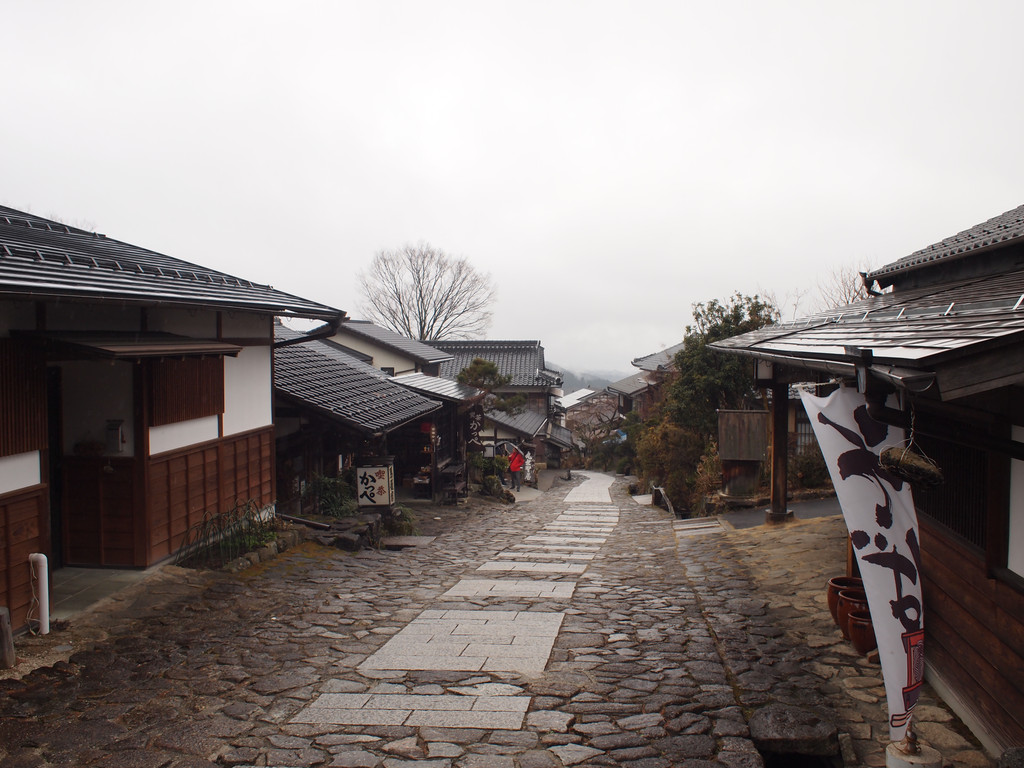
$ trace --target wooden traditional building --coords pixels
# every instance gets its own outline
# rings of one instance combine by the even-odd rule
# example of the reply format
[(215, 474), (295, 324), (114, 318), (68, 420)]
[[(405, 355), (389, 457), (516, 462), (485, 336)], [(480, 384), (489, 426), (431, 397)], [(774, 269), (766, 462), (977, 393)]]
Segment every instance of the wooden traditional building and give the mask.
[(675, 356), (685, 345), (681, 342), (668, 348), (634, 359), (631, 364), (640, 369), (639, 373), (632, 374), (609, 385), (606, 390), (618, 398), (618, 411), (623, 416), (634, 411), (640, 419), (646, 419), (663, 396), (663, 386), (675, 369)]
[(274, 315), (318, 319), (336, 327), (344, 312), (165, 255), (5, 207), (0, 207), (0, 603), (9, 606), (14, 626), (23, 626), (31, 597), (29, 553), (47, 554), (52, 569), (67, 565), (145, 567), (169, 557), (181, 544), (185, 531), (209, 512), (220, 512), (249, 500), (264, 506), (274, 503), (274, 435), (271, 390)]
[(765, 383), (784, 395), (789, 382), (837, 377), (866, 394), (869, 414), (877, 421), (905, 428), (916, 448), (939, 464), (945, 481), (936, 488), (912, 487), (920, 524), (920, 567), (922, 575), (927, 679), (993, 753), (1024, 744), (1024, 356), (1024, 210), (1021, 206), (864, 275), (871, 297), (846, 307), (765, 328), (711, 345), (721, 351), (754, 358)]
[(320, 476), (333, 477), (356, 460), (372, 456), (393, 456), (397, 482), (426, 474), (428, 493), (431, 488), (437, 432), (435, 417), (442, 409), (442, 403), (397, 383), (394, 379), (331, 340), (307, 340), (306, 336), (279, 326), (276, 333), (279, 340), (274, 375), (280, 508), (294, 515), (304, 511), (303, 491), (306, 485)]
[[(500, 375), (509, 377), (508, 385), (494, 389), (495, 394), (506, 395), (522, 394), (526, 399), (525, 413), (512, 417), (496, 412), (486, 412), (484, 425), (480, 431), (481, 440), (492, 445), (496, 439), (533, 439), (534, 459), (542, 466), (559, 467), (562, 453), (572, 449), (572, 437), (564, 423), (564, 411), (560, 405), (562, 373), (546, 368), (544, 347), (537, 340), (446, 340), (429, 342), (431, 346), (451, 356), (450, 360), (442, 362), (439, 375), (453, 381), (478, 358), (494, 363)], [(506, 437), (494, 437), (507, 433)]]

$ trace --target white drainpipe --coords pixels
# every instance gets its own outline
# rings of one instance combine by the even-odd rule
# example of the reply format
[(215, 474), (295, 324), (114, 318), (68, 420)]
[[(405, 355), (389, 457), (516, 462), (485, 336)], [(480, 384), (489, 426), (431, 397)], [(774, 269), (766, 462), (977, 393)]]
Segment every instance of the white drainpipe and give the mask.
[(48, 580), (48, 564), (47, 557), (40, 553), (32, 553), (29, 557), (30, 566), (32, 570), (34, 587), (37, 592), (36, 597), (38, 603), (39, 619), (39, 634), (45, 635), (49, 633), (49, 603)]

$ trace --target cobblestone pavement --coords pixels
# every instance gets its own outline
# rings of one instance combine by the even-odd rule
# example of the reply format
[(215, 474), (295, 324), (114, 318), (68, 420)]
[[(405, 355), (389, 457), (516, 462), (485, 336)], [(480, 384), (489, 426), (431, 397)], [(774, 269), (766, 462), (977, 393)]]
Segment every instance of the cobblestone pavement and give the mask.
[[(524, 504), (441, 508), (421, 526), (434, 540), (404, 550), (350, 553), (306, 543), (270, 562), (230, 576), (166, 568), (71, 627), (85, 645), (65, 647), (70, 659), (0, 681), (0, 766), (101, 766), (105, 768), (190, 768), (197, 766), (536, 768), (567, 766), (762, 766), (750, 728), (760, 713), (788, 704), (836, 720), (847, 764), (884, 765), (885, 715), (879, 670), (843, 643), (825, 605), (825, 581), (844, 561), (844, 530), (838, 517), (733, 532), (715, 521), (677, 521), (661, 510), (632, 502), (622, 481), (591, 473), (578, 473)], [(919, 732), (952, 765), (991, 766), (956, 720), (927, 693), (919, 709)], [(44, 642), (61, 642), (59, 631)]]

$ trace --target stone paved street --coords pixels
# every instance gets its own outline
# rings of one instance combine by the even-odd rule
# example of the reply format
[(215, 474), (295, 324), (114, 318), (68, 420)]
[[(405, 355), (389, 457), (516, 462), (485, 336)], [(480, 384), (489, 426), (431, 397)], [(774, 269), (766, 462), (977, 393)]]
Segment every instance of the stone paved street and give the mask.
[[(844, 530), (838, 517), (737, 531), (714, 520), (678, 521), (659, 508), (635, 504), (621, 478), (582, 472), (510, 507), (483, 503), (428, 509), (416, 547), (349, 553), (308, 543), (236, 575), (164, 569), (64, 630), (31, 642), (62, 644), (68, 660), (0, 680), (0, 764), (6, 768), (91, 765), (106, 768), (193, 768), (197, 766), (531, 768), (570, 766), (761, 766), (765, 715), (803, 713), (834, 721), (847, 765), (884, 765), (885, 712), (878, 666), (856, 655), (832, 624), (825, 601), (825, 580), (844, 564)], [(927, 691), (919, 709), (919, 731), (953, 766), (991, 766), (957, 721)]]

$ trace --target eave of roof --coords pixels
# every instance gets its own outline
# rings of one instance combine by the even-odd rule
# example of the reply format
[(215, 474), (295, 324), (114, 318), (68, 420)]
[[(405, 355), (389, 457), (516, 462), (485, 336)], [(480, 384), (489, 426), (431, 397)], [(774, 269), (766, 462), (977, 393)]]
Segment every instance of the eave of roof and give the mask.
[(491, 410), (486, 412), (485, 416), (490, 420), (503, 427), (526, 437), (534, 437), (544, 430), (547, 419), (544, 415), (531, 411), (527, 411), (514, 415), (510, 415), (504, 412)]
[(142, 306), (167, 305), (210, 308), (319, 319), (333, 321), (345, 316), (342, 311), (239, 278), (146, 249), (8, 208), (0, 205), (0, 295), (18, 298), (76, 300), (102, 303), (116, 302)]
[(486, 392), (445, 378), (418, 373), (411, 373), (393, 377), (391, 381), (434, 398), (439, 398), (450, 402), (459, 403), (470, 402), (481, 399), (486, 396)]
[(1008, 274), (953, 282), (936, 287), (875, 296), (837, 310), (796, 321), (780, 323), (709, 345), (719, 351), (849, 376), (866, 359), (881, 376), (904, 382), (933, 373), (937, 367), (987, 350), (1024, 340), (1024, 270)]

